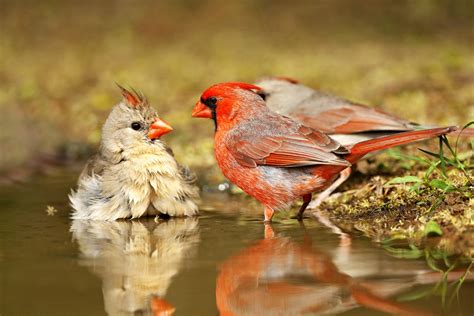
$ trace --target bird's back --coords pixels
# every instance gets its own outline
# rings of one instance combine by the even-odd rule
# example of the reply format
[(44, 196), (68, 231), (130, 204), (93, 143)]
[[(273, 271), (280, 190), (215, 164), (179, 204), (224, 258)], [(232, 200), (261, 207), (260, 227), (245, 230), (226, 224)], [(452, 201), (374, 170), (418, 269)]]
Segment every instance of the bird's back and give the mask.
[(367, 132), (396, 132), (412, 130), (417, 126), (394, 115), (390, 114), (378, 109), (355, 103), (343, 98), (310, 88), (302, 84), (280, 79), (269, 79), (258, 83), (264, 90), (268, 89), (268, 95), (266, 99), (266, 103), (269, 108), (278, 113), (289, 116), (305, 125), (329, 134), (349, 134)]

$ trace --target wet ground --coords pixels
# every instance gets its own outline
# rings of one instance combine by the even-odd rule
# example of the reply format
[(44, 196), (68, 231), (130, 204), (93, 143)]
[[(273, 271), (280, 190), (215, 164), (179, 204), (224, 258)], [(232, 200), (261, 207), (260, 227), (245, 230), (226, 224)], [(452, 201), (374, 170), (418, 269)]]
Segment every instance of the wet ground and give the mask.
[[(405, 315), (473, 315), (474, 283), (470, 274), (465, 275), (466, 268), (461, 266), (446, 274), (435, 271), (422, 259), (396, 259), (381, 246), (363, 237), (341, 237), (311, 218), (305, 219), (304, 226), (293, 220), (285, 220), (266, 226), (261, 222), (262, 213), (252, 205), (223, 193), (204, 195), (204, 210), (198, 218), (178, 219), (163, 221), (147, 220), (108, 222), (70, 221), (67, 196), (76, 179), (77, 172), (59, 172), (53, 175), (39, 177), (27, 183), (0, 187), (0, 203), (2, 218), (0, 222), (0, 315), (165, 315), (174, 311), (174, 315), (245, 315), (315, 315), (319, 314), (362, 315), (400, 314)], [(456, 282), (464, 275), (464, 282)]]

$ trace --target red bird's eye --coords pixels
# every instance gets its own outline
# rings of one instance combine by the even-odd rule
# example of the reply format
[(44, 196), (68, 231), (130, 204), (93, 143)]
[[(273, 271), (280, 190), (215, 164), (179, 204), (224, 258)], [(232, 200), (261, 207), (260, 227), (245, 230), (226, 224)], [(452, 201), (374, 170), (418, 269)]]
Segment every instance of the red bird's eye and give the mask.
[(215, 108), (217, 104), (217, 98), (215, 97), (208, 97), (207, 99), (203, 100), (200, 101), (207, 106), (212, 109), (216, 109)]
[(208, 97), (208, 102), (212, 104), (216, 104), (217, 103), (217, 99), (214, 97), (210, 97), (209, 99)]

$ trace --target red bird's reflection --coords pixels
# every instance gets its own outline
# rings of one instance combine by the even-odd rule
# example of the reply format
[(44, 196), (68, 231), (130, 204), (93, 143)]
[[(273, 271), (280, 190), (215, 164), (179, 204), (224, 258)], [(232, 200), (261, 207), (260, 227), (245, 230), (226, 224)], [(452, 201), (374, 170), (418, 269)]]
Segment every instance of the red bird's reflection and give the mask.
[[(292, 315), (322, 313), (336, 314), (360, 305), (384, 312), (401, 315), (425, 315), (425, 314), (376, 295), (369, 288), (376, 288), (366, 283), (362, 285), (348, 275), (339, 271), (329, 255), (312, 247), (310, 239), (306, 237), (304, 243), (296, 243), (287, 238), (275, 236), (270, 226), (266, 224), (265, 231), (265, 238), (232, 257), (222, 264), (220, 273), (217, 279), (216, 290), (216, 302), (221, 315)], [(381, 291), (385, 293), (392, 291)]]

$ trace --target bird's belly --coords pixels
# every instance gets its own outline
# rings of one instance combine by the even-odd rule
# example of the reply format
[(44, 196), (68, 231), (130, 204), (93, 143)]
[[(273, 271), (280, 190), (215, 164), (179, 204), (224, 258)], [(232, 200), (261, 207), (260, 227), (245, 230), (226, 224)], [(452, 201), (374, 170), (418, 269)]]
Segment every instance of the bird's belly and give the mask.
[(263, 204), (271, 207), (275, 210), (287, 207), (291, 202), (304, 195), (317, 190), (321, 182), (319, 178), (309, 173), (307, 168), (281, 168), (269, 166), (258, 166), (254, 168), (245, 167), (239, 164), (231, 155), (225, 156), (225, 154), (221, 155), (216, 155), (217, 161), (225, 177), (240, 188), (245, 192), (259, 201)]
[(173, 216), (186, 214), (186, 207), (189, 208), (186, 202), (186, 198), (179, 199), (188, 193), (181, 180), (176, 163), (171, 158), (165, 157), (156, 157), (154, 156), (148, 157), (144, 155), (135, 159), (120, 169), (113, 172), (113, 176), (118, 177), (121, 188), (120, 190), (122, 198), (126, 200), (131, 217), (139, 217), (145, 215), (156, 215), (160, 213), (165, 213)]
[[(286, 207), (294, 199), (290, 188), (287, 184), (280, 176), (281, 174), (275, 170), (268, 170), (272, 167), (258, 167), (256, 168), (242, 168), (243, 170), (239, 172), (239, 169), (223, 170), (224, 175), (232, 182), (241, 188), (245, 192), (259, 201), (263, 204), (271, 207), (275, 209)], [(280, 182), (276, 180), (280, 178)]]

